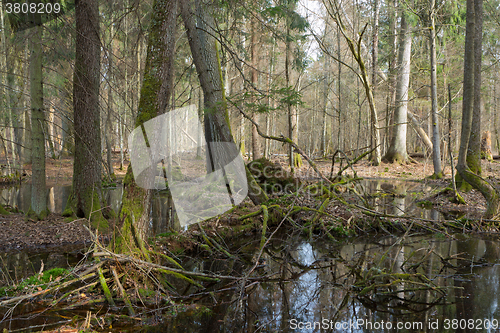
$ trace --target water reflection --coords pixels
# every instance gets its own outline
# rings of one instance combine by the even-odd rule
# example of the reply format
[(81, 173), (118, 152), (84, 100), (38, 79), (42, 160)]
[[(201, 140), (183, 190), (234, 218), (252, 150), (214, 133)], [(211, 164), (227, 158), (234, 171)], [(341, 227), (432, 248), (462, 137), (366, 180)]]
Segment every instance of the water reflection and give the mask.
[(75, 265), (79, 260), (83, 258), (83, 252), (81, 245), (70, 245), (56, 248), (47, 249), (46, 251), (27, 252), (27, 251), (4, 253), (0, 253), (0, 286), (10, 285), (19, 283), (23, 279), (34, 274), (38, 273), (43, 265), (45, 271), (57, 267), (68, 268)]
[[(16, 207), (24, 212), (28, 212), (31, 202), (31, 184), (22, 184), (21, 186), (0, 188), (0, 203), (5, 206)], [(56, 213), (62, 213), (66, 205), (71, 190), (71, 186), (55, 186), (47, 189), (47, 206), (50, 211)], [(107, 204), (116, 212), (120, 210), (123, 191), (123, 188), (120, 184), (118, 187), (103, 189), (103, 195), (105, 196)]]
[[(208, 317), (206, 324), (212, 327), (213, 331), (230, 332), (457, 332), (497, 332), (500, 325), (495, 319), (500, 318), (499, 263), (499, 241), (494, 240), (471, 238), (456, 240), (427, 237), (411, 237), (403, 242), (396, 238), (387, 238), (375, 241), (368, 241), (342, 246), (335, 246), (330, 243), (311, 243), (300, 240), (274, 243), (275, 248), (263, 255), (266, 265), (263, 273), (278, 276), (277, 281), (254, 284), (240, 302), (240, 295), (232, 294), (232, 301), (224, 301), (225, 307), (219, 309), (216, 315), (219, 319), (216, 323)], [(382, 286), (388, 281), (394, 282), (388, 287), (375, 288), (364, 295), (357, 286), (362, 276), (366, 277), (373, 273), (373, 281)], [(206, 332), (192, 322), (192, 318), (182, 316), (169, 323), (169, 327), (186, 328), (193, 332)], [(380, 278), (386, 273), (423, 275), (412, 283)], [(477, 325), (489, 321), (490, 329), (470, 329), (452, 325), (461, 321), (463, 325), (473, 319)], [(423, 278), (424, 273), (430, 280)]]
[(368, 179), (360, 182), (362, 193), (369, 197), (369, 203), (375, 210), (385, 214), (390, 214), (400, 216), (405, 214), (421, 218), (435, 220), (444, 219), (441, 213), (434, 209), (423, 209), (415, 205), (417, 200), (432, 192), (436, 188), (430, 184), (419, 182), (376, 179)]

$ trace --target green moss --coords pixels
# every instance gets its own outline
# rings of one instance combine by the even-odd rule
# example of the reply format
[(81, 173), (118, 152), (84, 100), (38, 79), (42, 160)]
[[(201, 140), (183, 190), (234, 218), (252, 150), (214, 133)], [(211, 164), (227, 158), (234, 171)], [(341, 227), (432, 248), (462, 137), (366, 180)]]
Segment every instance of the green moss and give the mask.
[(92, 206), (89, 212), (85, 212), (85, 216), (90, 216), (90, 222), (92, 227), (102, 233), (107, 233), (109, 230), (109, 225), (108, 221), (104, 217), (102, 213), (101, 204), (99, 198), (98, 193), (93, 191), (94, 192), (90, 194), (94, 196), (91, 201), (85, 201), (88, 202), (92, 202)]
[(4, 205), (0, 205), (0, 214), (3, 215), (7, 215), (11, 214), (2, 206)]
[(129, 168), (125, 178), (130, 180), (125, 188), (122, 200), (122, 208), (120, 214), (119, 219), (124, 221), (114, 240), (110, 245), (116, 252), (125, 253), (135, 252), (140, 253), (140, 243), (142, 240), (137, 239), (137, 235), (135, 235), (132, 215), (135, 219), (139, 219), (142, 215), (144, 211), (143, 199), (147, 194), (145, 190), (137, 186), (133, 178), (131, 168)]
[[(74, 214), (72, 207), (66, 207), (64, 211), (62, 212), (62, 216), (67, 217), (72, 217)], [(71, 219), (73, 220), (69, 220), (72, 221), (76, 218)]]
[(298, 168), (302, 167), (303, 163), (302, 156), (300, 154), (296, 153), (295, 152), (294, 161), (294, 165), (297, 169)]
[(145, 297), (145, 298), (149, 297), (153, 297), (155, 294), (155, 292), (148, 289), (140, 288), (138, 288), (138, 292), (141, 297)]
[(30, 207), (26, 215), (27, 220), (28, 219), (37, 220), (42, 220), (46, 218), (50, 213), (51, 212), (47, 209), (44, 210), (39, 213), (41, 214), (38, 214)]
[(73, 215), (67, 217), (63, 220), (68, 223), (71, 222), (75, 221), (77, 218)]
[(163, 232), (165, 233), (160, 233), (156, 235), (157, 238), (164, 237), (169, 237), (174, 236), (178, 234), (177, 232)]
[(437, 173), (439, 174), (434, 173), (433, 175), (429, 176), (429, 179), (442, 179), (444, 177), (442, 172)]
[(62, 268), (53, 268), (42, 273), (42, 275), (37, 274), (29, 277), (23, 281), (16, 287), (13, 289), (19, 291), (24, 290), (25, 287), (32, 286), (40, 286), (48, 283), (55, 280), (59, 277), (63, 277), (69, 275), (69, 270)]
[(123, 181), (123, 185), (126, 186), (131, 185), (134, 181), (133, 173), (132, 172), (132, 168), (130, 164), (129, 164), (126, 175), (125, 176)]
[(245, 154), (245, 143), (243, 139), (240, 143), (239, 148), (242, 156), (246, 155)]
[(433, 203), (432, 202), (427, 200), (422, 200), (424, 201), (420, 201), (417, 203), (417, 207), (418, 206), (422, 208), (431, 209), (433, 207)]

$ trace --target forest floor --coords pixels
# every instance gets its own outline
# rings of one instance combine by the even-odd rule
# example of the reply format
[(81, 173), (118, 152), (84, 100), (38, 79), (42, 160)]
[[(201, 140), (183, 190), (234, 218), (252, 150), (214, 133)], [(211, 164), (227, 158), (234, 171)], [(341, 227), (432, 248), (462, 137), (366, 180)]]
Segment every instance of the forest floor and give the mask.
[[(25, 249), (34, 249), (43, 247), (83, 243), (90, 241), (90, 236), (83, 226), (87, 222), (83, 220), (76, 220), (68, 223), (62, 216), (53, 213), (44, 221), (37, 221), (26, 220), (23, 214), (13, 213), (6, 216), (0, 216), (0, 251), (4, 252)], [(359, 177), (367, 179), (388, 179), (396, 181), (425, 181), (444, 189), (450, 184), (451, 174), (449, 166), (445, 168), (445, 178), (438, 180), (428, 179), (433, 170), (431, 160), (423, 160), (403, 165), (393, 165), (383, 163), (379, 166), (372, 166), (368, 161), (362, 160), (353, 167)], [(450, 195), (444, 193), (427, 198), (434, 204), (439, 206), (440, 210), (454, 212), (464, 212), (473, 217), (479, 217), (486, 207), (485, 200), (479, 192), (473, 190), (463, 195), (468, 205), (458, 205), (451, 203), (449, 199)], [(71, 185), (73, 162), (71, 157), (58, 160), (47, 159), (46, 165), (47, 181), (47, 186)], [(500, 173), (500, 163), (482, 160), (483, 176), (492, 179), (497, 187)], [(303, 179), (313, 181), (319, 178), (306, 161), (303, 166), (297, 170), (297, 175)], [(114, 155), (114, 165), (117, 182), (121, 182), (126, 172), (128, 161), (126, 161), (123, 170), (119, 170), (119, 157)], [(316, 160), (319, 169), (327, 176), (331, 173), (331, 160)], [(286, 158), (273, 160), (286, 168)], [(28, 177), (31, 173), (29, 164), (25, 169)], [(349, 168), (344, 173), (353, 176), (353, 171)], [(334, 174), (340, 169), (337, 162), (334, 168)]]

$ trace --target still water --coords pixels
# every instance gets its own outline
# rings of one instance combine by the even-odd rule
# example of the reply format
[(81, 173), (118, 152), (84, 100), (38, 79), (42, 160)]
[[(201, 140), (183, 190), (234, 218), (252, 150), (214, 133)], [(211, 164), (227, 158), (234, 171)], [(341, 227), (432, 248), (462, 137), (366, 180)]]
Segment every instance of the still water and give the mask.
[[(173, 319), (167, 319), (162, 327), (170, 332), (413, 332), (500, 332), (500, 302), (499, 278), (500, 270), (500, 245), (498, 239), (482, 239), (457, 235), (455, 240), (440, 237), (415, 235), (404, 239), (389, 237), (377, 239), (356, 240), (349, 244), (340, 245), (329, 242), (308, 243), (300, 239), (277, 239), (263, 256), (265, 265), (259, 273), (268, 275), (277, 274), (277, 280), (252, 284), (242, 296), (238, 287), (220, 297), (218, 302), (210, 301), (206, 304), (215, 305), (213, 315), (199, 319), (181, 315)], [(430, 279), (416, 279), (413, 283), (397, 282), (385, 287), (392, 280), (379, 277), (390, 272), (400, 274), (424, 274)], [(356, 286), (363, 279), (357, 276), (379, 276), (368, 282), (380, 286), (363, 295), (361, 289), (366, 285)]]
[[(284, 230), (276, 234), (263, 253), (255, 272), (267, 278), (260, 280), (249, 280), (243, 289), (241, 284), (227, 281), (210, 287), (195, 300), (210, 310), (198, 315), (189, 310), (176, 310), (174, 314), (163, 309), (151, 310), (155, 319), (147, 325), (121, 326), (117, 323), (109, 331), (178, 332), (500, 332), (500, 284), (500, 242), (498, 236), (487, 237), (456, 235), (450, 238), (439, 234), (425, 235), (411, 231), (403, 238), (385, 234), (372, 237), (347, 239), (342, 242), (323, 240), (310, 242), (292, 231)], [(371, 194), (367, 198), (374, 209), (398, 216), (404, 212), (420, 217), (437, 220), (442, 219), (441, 212), (416, 208), (415, 201), (423, 194), (431, 193), (433, 187), (425, 183), (376, 181), (364, 181), (362, 191)], [(83, 257), (84, 249), (67, 248), (43, 253), (18, 253), (0, 254), (0, 275), (20, 279), (38, 271), (43, 260), (46, 269), (53, 267), (70, 267)], [(201, 258), (189, 258), (182, 263), (185, 268), (222, 273), (230, 267), (241, 275), (248, 271), (256, 260), (260, 238), (249, 237), (227, 246), (240, 248), (247, 261), (234, 263), (229, 260), (209, 260)], [(167, 197), (158, 194), (153, 207), (154, 218), (150, 226), (152, 235), (166, 231)], [(29, 204), (29, 186), (1, 190), (2, 203), (20, 207), (23, 211)], [(56, 212), (62, 210), (69, 194), (70, 187), (56, 187), (48, 190), (50, 204)], [(121, 203), (122, 188), (107, 190), (108, 204), (118, 211)], [(51, 323), (62, 316), (49, 312), (36, 318), (40, 322)], [(26, 320), (16, 320), (17, 328), (30, 326)], [(12, 321), (2, 321), (0, 329), (12, 327)], [(178, 290), (186, 288), (180, 283)]]

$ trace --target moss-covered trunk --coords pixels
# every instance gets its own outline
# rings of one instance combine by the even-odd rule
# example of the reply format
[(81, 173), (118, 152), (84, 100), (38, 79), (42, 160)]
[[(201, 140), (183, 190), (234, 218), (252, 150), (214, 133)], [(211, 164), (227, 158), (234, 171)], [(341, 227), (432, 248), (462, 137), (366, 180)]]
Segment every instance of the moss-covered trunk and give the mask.
[(473, 125), (473, 113), (475, 86), (474, 77), (476, 68), (473, 62), (475, 45), (474, 36), (476, 34), (474, 20), (475, 22), (474, 13), (474, 0), (467, 0), (467, 16), (465, 49), (464, 64), (464, 85), (462, 115), (462, 126), (459, 155), (458, 159), (457, 170), (461, 177), (474, 188), (480, 191), (487, 201), (487, 210), (484, 217), (490, 218), (498, 216), (500, 211), (500, 197), (499, 193), (493, 186), (470, 169), (468, 165), (469, 161), (467, 157), (469, 153), (468, 150), (470, 143), (471, 130)]
[[(143, 134), (146, 134), (143, 124), (147, 121), (165, 112), (173, 90), (173, 66), (178, 7), (177, 1), (165, 1), (157, 0), (153, 6), (151, 25), (149, 31), (148, 43), (145, 69), (143, 82), (140, 94), (139, 107), (135, 125), (143, 127)], [(115, 250), (121, 252), (128, 252), (140, 250), (147, 232), (151, 208), (152, 191), (139, 187), (135, 182), (131, 166), (129, 166), (124, 182), (124, 190), (120, 220), (124, 221), (120, 231), (115, 237)], [(147, 137), (145, 137), (146, 144), (150, 146)]]

